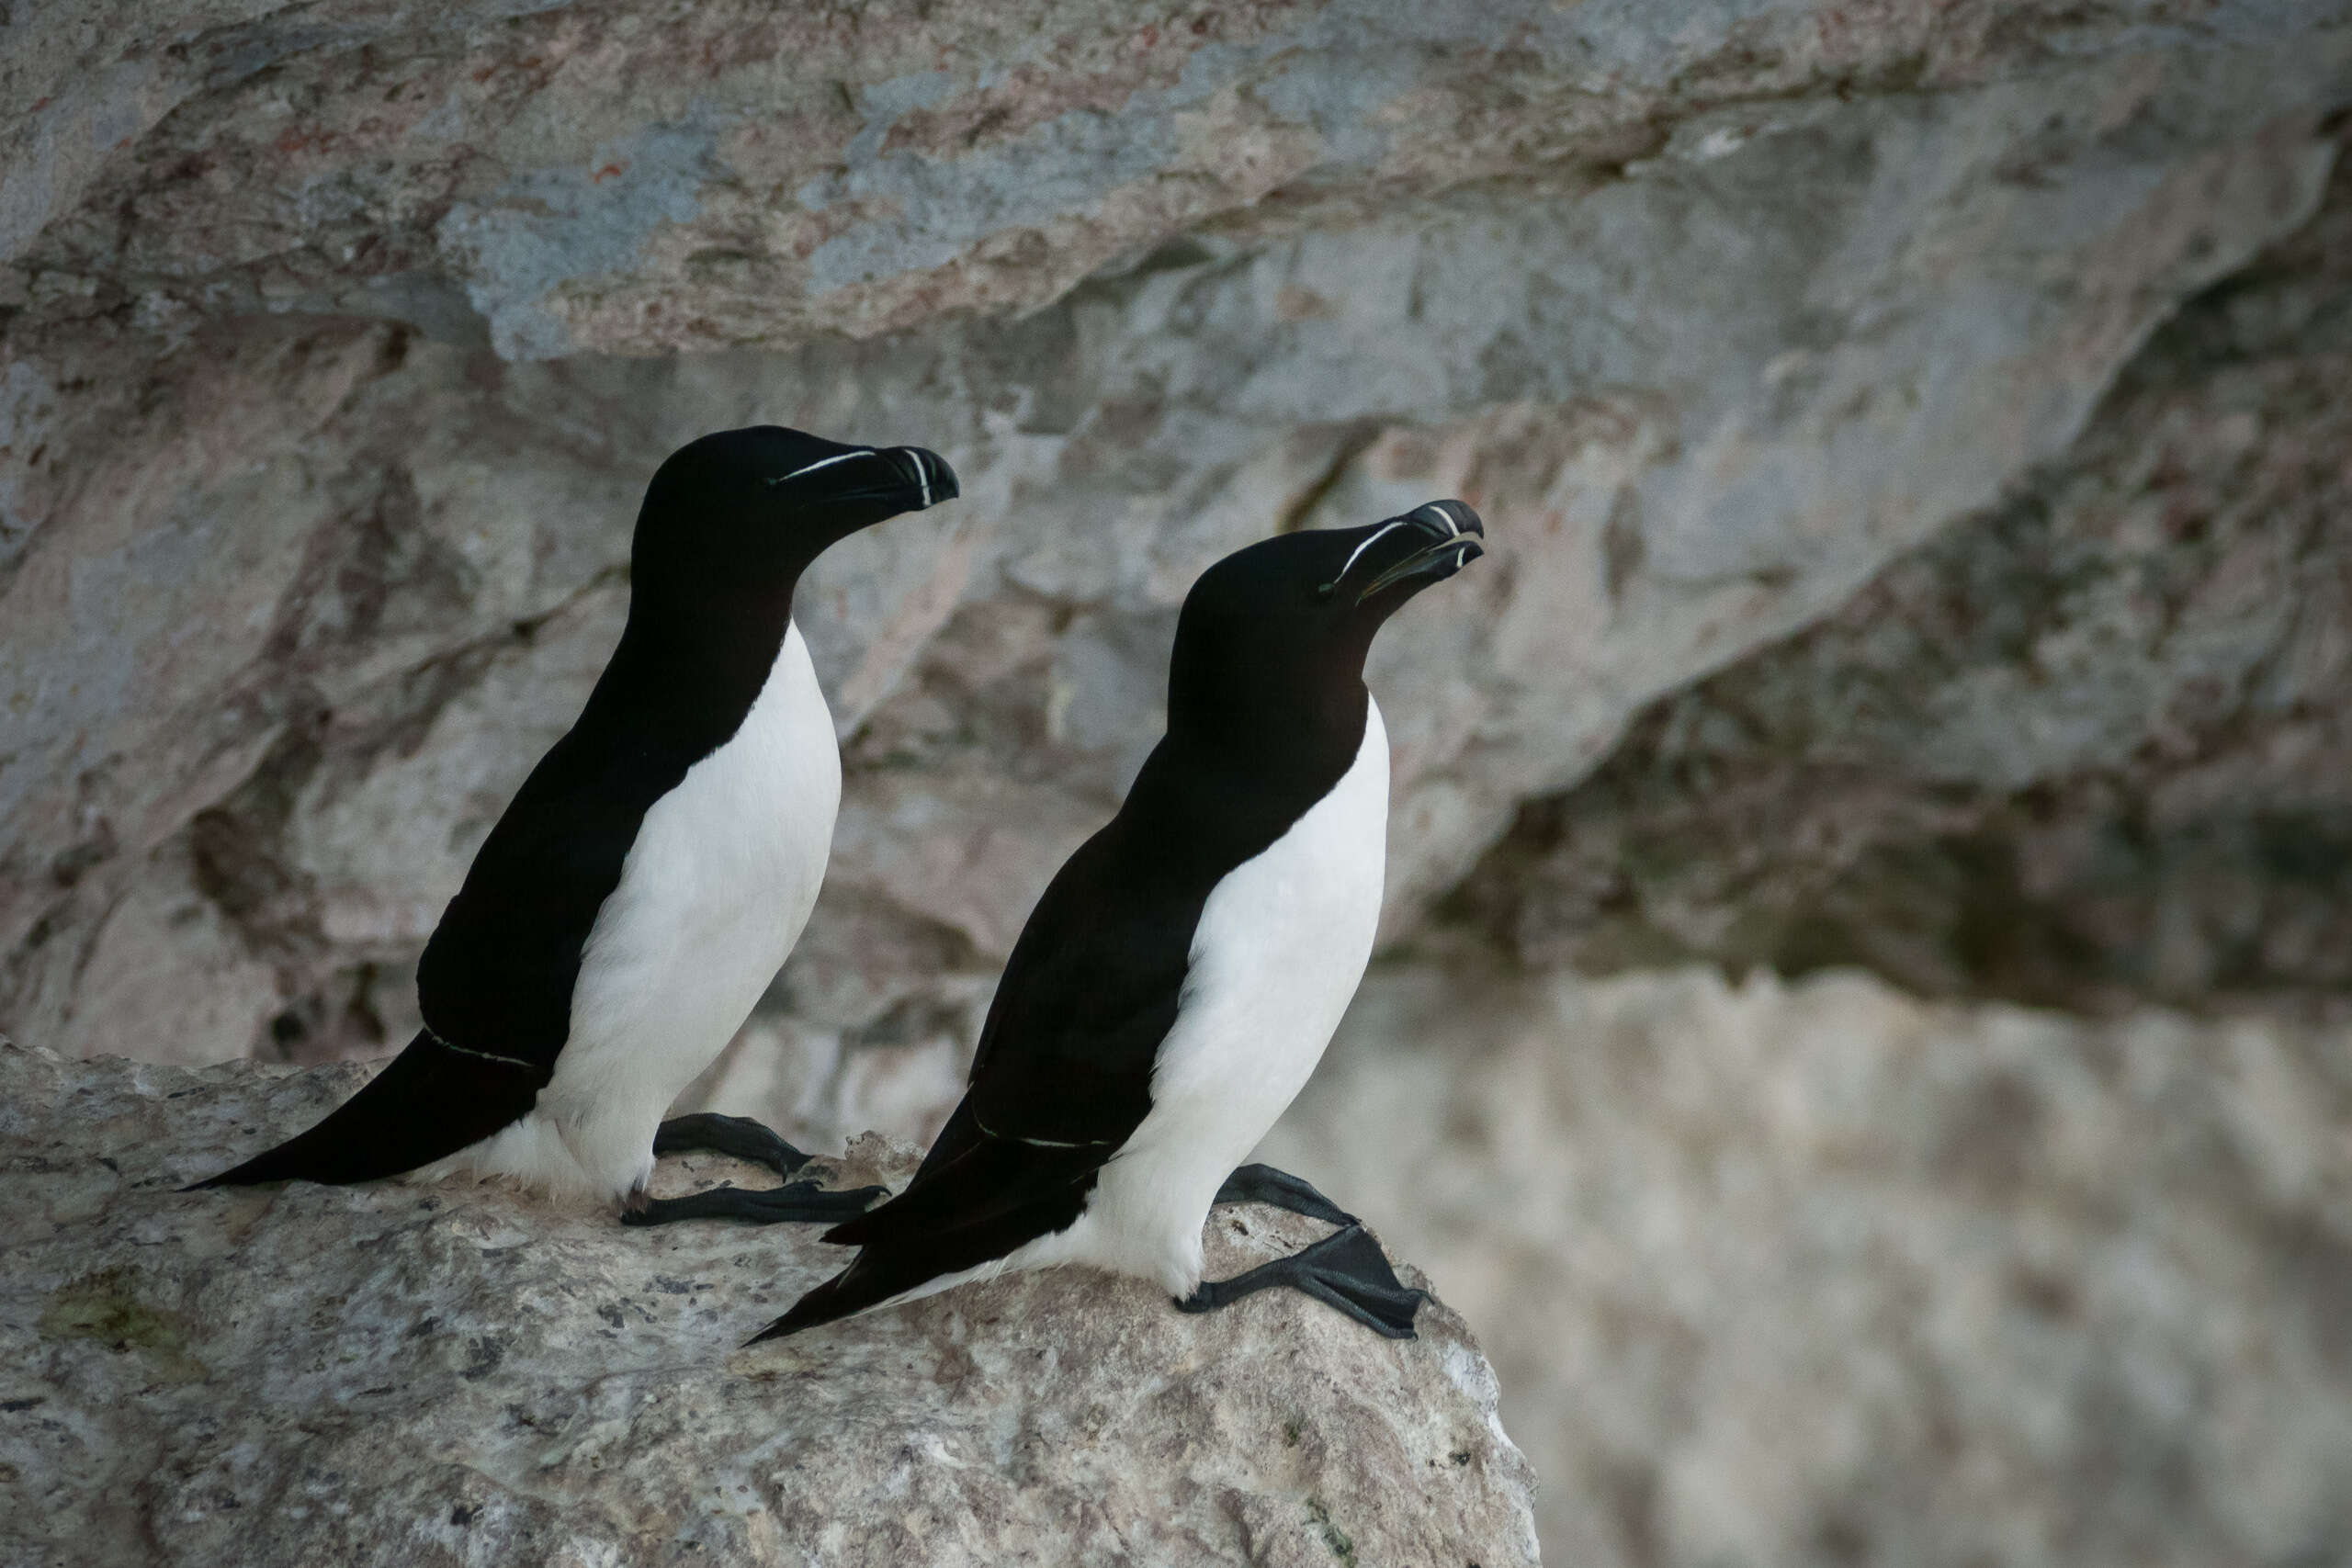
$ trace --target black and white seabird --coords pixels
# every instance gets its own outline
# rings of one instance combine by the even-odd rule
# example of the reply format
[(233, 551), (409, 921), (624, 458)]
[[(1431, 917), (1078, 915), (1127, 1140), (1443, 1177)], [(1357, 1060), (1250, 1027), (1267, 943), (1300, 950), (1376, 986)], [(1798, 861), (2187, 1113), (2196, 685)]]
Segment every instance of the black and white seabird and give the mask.
[[(1436, 501), (1370, 527), (1288, 534), (1250, 546), (1209, 568), (1185, 599), (1171, 656), (1167, 728), (1115, 817), (1071, 856), (1048, 886), (1017, 942), (982, 1030), (967, 1094), (904, 1192), (827, 1233), (824, 1240), (862, 1247), (847, 1269), (810, 1292), (758, 1337), (769, 1338), (1007, 1271), (1077, 1262), (1159, 1282), (1187, 1310), (1206, 1311), (1272, 1284), (1298, 1287), (1388, 1335), (1409, 1337), (1420, 1293), (1399, 1284), (1368, 1232), (1302, 1180), (1259, 1165), (1235, 1169), (1308, 1079), (1360, 980), (1371, 951), (1382, 901), (1389, 772), (1388, 739), (1362, 673), (1374, 634), (1409, 598), (1480, 555), (1481, 522), (1461, 501)], [(1204, 1284), (1204, 1223), (1216, 1201), (1272, 1201), (1344, 1227), (1313, 1247), (1227, 1280)]]
[(761, 426), (705, 435), (672, 454), (650, 480), (632, 538), (630, 608), (621, 639), (571, 729), (539, 761), (484, 843), (422, 955), (418, 983), (424, 1030), (357, 1094), (311, 1129), (199, 1187), (296, 1179), (348, 1184), (413, 1171), (509, 1176), (562, 1195), (618, 1199), (632, 1223), (719, 1214), (755, 1219), (835, 1219), (859, 1211), (878, 1190), (825, 1194), (808, 1183), (765, 1191), (721, 1190), (656, 1204), (643, 1196), (657, 1154), (703, 1146), (764, 1162), (788, 1177), (808, 1157), (753, 1121), (707, 1115), (661, 1122), (673, 1099), (714, 1061), (782, 965), (811, 911), (827, 862), (842, 784), (835, 730), (791, 607), (799, 576), (823, 549), (858, 530), (958, 494), (949, 465), (925, 448), (849, 446), (782, 427)]

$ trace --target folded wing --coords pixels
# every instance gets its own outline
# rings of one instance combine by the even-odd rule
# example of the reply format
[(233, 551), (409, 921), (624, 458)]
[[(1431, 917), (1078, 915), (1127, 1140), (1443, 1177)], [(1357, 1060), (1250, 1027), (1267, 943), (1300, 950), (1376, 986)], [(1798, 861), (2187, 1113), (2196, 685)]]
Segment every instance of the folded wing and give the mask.
[(403, 1052), (349, 1100), (311, 1129), (198, 1186), (228, 1186), (291, 1179), (343, 1184), (382, 1179), (434, 1163), (491, 1135), (531, 1111), (569, 1035), (571, 999), (586, 940), (600, 906), (617, 885), (642, 807), (610, 789), (552, 790), (560, 748), (541, 763), (488, 839), (426, 948), (418, 974), (424, 1028)]
[(1180, 1010), (1193, 933), (1211, 885), (1181, 871), (1185, 862), (1133, 832), (1124, 813), (1076, 853), (1049, 886), (1015, 946), (981, 1034), (967, 1095), (903, 1193), (827, 1234), (826, 1240), (864, 1248), (847, 1270), (808, 1294), (760, 1338), (793, 1332), (862, 1311), (937, 1279), (989, 1263), (1076, 1220), (1100, 1172), (1148, 1114), (1157, 1052)]

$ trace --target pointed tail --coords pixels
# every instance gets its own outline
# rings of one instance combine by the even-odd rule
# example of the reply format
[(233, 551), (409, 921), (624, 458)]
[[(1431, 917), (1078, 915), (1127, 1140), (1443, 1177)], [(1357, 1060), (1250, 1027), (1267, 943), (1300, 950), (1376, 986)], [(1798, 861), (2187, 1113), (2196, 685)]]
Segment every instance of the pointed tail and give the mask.
[(295, 1179), (338, 1185), (378, 1179), (415, 1169), (479, 1142), (528, 1112), (550, 1074), (534, 1065), (451, 1050), (427, 1030), (347, 1101), (306, 1132), (187, 1190)]
[(747, 1345), (782, 1337), (866, 1311), (923, 1285), (944, 1271), (929, 1263), (902, 1256), (893, 1258), (882, 1248), (867, 1247), (842, 1272), (809, 1291), (784, 1314), (753, 1337)]

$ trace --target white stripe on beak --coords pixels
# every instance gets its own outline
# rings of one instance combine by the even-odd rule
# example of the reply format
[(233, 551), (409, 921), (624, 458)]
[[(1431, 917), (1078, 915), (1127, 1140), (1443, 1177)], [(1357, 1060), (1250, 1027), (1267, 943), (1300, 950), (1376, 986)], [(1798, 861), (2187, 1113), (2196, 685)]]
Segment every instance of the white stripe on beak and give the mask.
[(1399, 518), (1389, 522), (1363, 542), (1352, 551), (1340, 572), (1333, 580), (1335, 583), (1343, 579), (1363, 552), (1396, 528), (1406, 525), (1407, 519)]
[(873, 449), (841, 454), (822, 459), (784, 475), (769, 479), (766, 482), (772, 486), (784, 483), (806, 474), (854, 458), (876, 456)]

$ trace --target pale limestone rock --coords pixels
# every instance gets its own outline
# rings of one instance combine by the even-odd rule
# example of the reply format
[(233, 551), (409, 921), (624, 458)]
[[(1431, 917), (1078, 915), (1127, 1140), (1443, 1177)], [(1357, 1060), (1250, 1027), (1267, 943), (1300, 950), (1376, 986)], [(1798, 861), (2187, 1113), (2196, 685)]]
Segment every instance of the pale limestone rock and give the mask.
[[(607, 1215), (558, 1212), (491, 1186), (313, 1188), (177, 1194), (175, 1185), (312, 1118), (365, 1078), (348, 1066), (290, 1076), (240, 1064), (191, 1072), (111, 1060), (72, 1062), (0, 1043), (0, 1163), (13, 1185), (0, 1286), (0, 1560), (48, 1563), (542, 1562), (923, 1563), (1535, 1563), (1527, 1469), (1497, 1421), (1494, 1376), (1450, 1310), (1426, 1305), (1417, 1342), (1388, 1342), (1294, 1292), (1193, 1318), (1143, 1283), (1066, 1271), (974, 1288), (750, 1351), (740, 1344), (844, 1258), (805, 1227), (625, 1229)], [(1220, 1269), (1253, 1263), (1318, 1228), (1253, 1206), (1216, 1215), (1211, 1250)], [(848, 1179), (905, 1179), (913, 1153), (869, 1138), (844, 1165)], [(765, 1173), (697, 1159), (669, 1176), (750, 1179)]]
[(1479, 1332), (1503, 1382), (1505, 1416), (1543, 1480), (1538, 1521), (1551, 1559), (1601, 1568), (1723, 1562), (1996, 1562), (2018, 1568), (2343, 1562), (2352, 1543), (2352, 1028), (2144, 1012), (2101, 1024), (2000, 1005), (1928, 1005), (1854, 973), (1791, 985), (1695, 970), (1588, 982), (1419, 964), (1374, 971), (1323, 1068), (1261, 1152), (1357, 1211), (1420, 1262)]

